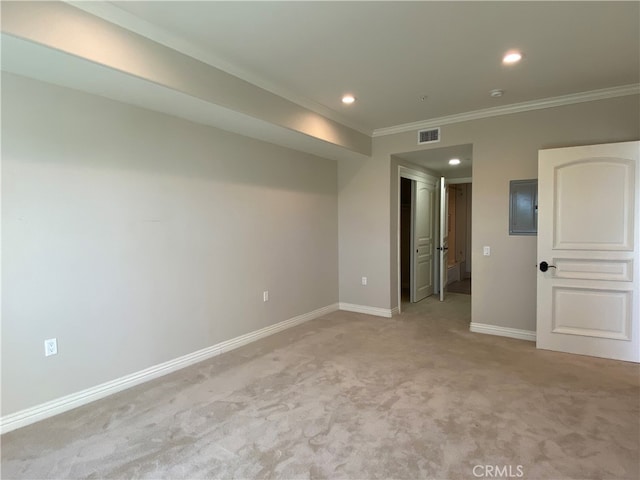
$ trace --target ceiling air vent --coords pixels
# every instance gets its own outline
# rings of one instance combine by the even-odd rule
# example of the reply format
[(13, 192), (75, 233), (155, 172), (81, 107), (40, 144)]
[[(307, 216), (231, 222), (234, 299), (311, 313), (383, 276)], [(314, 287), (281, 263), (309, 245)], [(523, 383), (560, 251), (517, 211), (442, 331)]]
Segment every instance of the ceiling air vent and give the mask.
[(439, 142), (440, 140), (440, 127), (436, 128), (418, 131), (418, 144), (423, 144)]

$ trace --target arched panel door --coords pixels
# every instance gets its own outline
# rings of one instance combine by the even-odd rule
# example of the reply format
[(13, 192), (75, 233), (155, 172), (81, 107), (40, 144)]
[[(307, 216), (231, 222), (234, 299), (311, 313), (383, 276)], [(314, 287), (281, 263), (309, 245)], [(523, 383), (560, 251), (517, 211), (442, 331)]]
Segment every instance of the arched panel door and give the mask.
[(637, 362), (640, 362), (639, 312), (640, 294), (640, 224), (640, 141), (545, 150), (539, 151), (537, 323), (537, 348)]

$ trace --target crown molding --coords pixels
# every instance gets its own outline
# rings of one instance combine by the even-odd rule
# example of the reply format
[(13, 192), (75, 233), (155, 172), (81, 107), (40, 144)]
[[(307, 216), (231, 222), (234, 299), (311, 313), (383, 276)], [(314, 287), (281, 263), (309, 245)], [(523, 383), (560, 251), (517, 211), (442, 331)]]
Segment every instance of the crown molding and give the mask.
[(216, 68), (299, 105), (325, 117), (355, 130), (368, 136), (372, 136), (372, 129), (365, 126), (349, 120), (338, 113), (308, 98), (277, 85), (253, 72), (240, 68), (214, 53), (185, 40), (165, 29), (140, 18), (108, 2), (102, 1), (84, 1), (64, 0), (65, 3), (151, 40)]
[(374, 130), (372, 136), (377, 137), (412, 131), (468, 121), (537, 110), (593, 101), (625, 96), (640, 94), (640, 83), (579, 93), (519, 103), (484, 109), (429, 119), (417, 122), (382, 128)]

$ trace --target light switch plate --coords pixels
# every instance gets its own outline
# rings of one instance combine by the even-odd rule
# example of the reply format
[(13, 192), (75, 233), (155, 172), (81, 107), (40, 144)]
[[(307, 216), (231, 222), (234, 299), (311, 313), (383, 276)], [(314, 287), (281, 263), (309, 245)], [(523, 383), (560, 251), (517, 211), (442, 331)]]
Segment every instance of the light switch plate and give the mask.
[(52, 339), (48, 339), (44, 341), (45, 352), (45, 356), (57, 355), (57, 340), (58, 339), (54, 338)]

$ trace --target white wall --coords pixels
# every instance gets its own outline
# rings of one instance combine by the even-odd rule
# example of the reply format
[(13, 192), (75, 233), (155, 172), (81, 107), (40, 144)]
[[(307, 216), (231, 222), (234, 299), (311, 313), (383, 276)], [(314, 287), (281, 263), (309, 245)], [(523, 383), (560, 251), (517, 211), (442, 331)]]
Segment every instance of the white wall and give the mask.
[[(337, 165), (330, 161), (98, 97), (8, 74), (2, 76), (2, 415), (8, 414), (84, 389), (337, 302), (338, 296)], [(58, 338), (59, 355), (44, 358), (43, 339)], [(262, 302), (262, 291), (269, 289), (270, 302)]]
[[(535, 330), (536, 274), (536, 237), (508, 236), (508, 189), (510, 180), (537, 178), (537, 151), (544, 148), (634, 140), (640, 138), (640, 103), (637, 95), (616, 98), (459, 123), (442, 127), (442, 141), (431, 148), (473, 143), (472, 233), (472, 268), (473, 272), (472, 321), (526, 330)], [(340, 301), (389, 308), (397, 306), (397, 166), (390, 160), (393, 154), (421, 149), (416, 144), (416, 131), (374, 138), (373, 155), (371, 160), (339, 166), (340, 266)], [(370, 272), (369, 287), (361, 287), (357, 281), (364, 270)], [(492, 246), (492, 257), (482, 257), (482, 245)]]
[[(390, 174), (389, 161), (373, 157), (369, 159), (338, 163), (339, 213), (339, 272), (340, 302), (371, 307), (389, 309), (391, 304), (389, 284), (389, 247), (390, 243), (389, 218), (389, 178)], [(368, 286), (361, 286), (361, 276), (368, 276)], [(397, 268), (392, 272), (397, 276)]]

